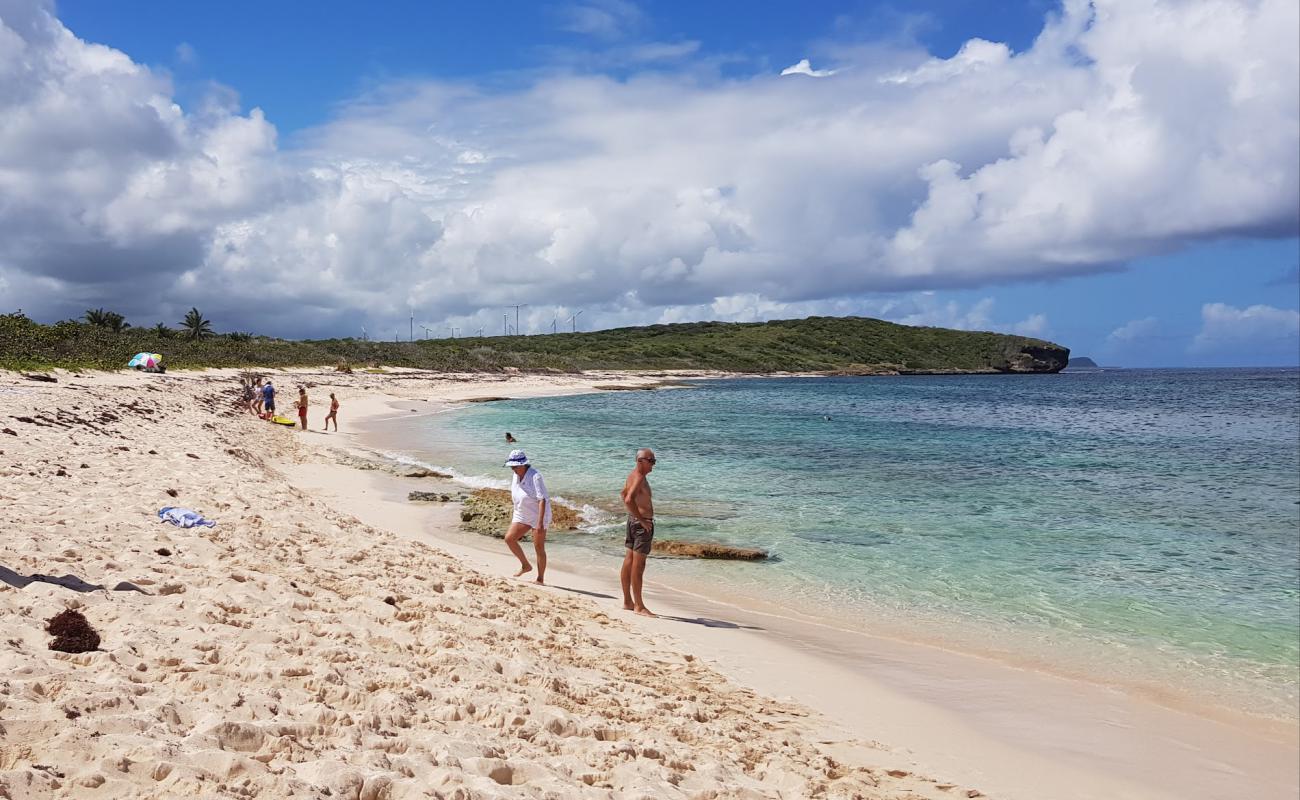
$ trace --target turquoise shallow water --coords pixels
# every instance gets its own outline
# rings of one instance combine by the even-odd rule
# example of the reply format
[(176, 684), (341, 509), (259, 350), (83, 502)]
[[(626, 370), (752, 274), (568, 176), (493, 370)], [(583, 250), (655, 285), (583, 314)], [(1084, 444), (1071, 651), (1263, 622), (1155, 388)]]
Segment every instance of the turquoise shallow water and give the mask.
[(1274, 370), (1137, 370), (1020, 377), (967, 376), (872, 379), (771, 379), (708, 381), (682, 391), (618, 392), (493, 403), (396, 423), (390, 432), (404, 453), (486, 483), (504, 478), (504, 430), (514, 432), (558, 496), (607, 510), (593, 530), (552, 541), (572, 558), (606, 559), (622, 547), (616, 497), (637, 446), (654, 447), (660, 460), (653, 476), (661, 536), (764, 546), (777, 558), (761, 564), (655, 560), (656, 574), (775, 599), (791, 608), (853, 620), (861, 627), (1017, 656), (1106, 679), (1193, 693), (1253, 711), (1294, 718), (1300, 654), (1300, 371)]

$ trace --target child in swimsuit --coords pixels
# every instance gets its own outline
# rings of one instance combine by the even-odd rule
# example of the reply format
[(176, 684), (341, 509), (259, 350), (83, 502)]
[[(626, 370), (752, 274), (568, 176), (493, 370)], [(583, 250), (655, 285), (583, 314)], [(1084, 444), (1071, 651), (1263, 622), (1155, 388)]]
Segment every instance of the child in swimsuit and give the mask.
[(305, 388), (300, 387), (297, 405), (302, 430), (307, 430), (307, 420), (308, 398)]

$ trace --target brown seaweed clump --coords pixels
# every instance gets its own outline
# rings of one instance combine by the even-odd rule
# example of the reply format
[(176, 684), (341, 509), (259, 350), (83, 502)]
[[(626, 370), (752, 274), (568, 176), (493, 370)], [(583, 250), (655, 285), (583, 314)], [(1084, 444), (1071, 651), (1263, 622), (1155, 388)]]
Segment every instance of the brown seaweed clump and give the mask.
[(69, 653), (91, 652), (98, 649), (101, 641), (99, 634), (89, 623), (83, 614), (75, 610), (68, 609), (49, 619), (46, 625), (46, 632), (55, 637), (48, 647), (52, 650)]

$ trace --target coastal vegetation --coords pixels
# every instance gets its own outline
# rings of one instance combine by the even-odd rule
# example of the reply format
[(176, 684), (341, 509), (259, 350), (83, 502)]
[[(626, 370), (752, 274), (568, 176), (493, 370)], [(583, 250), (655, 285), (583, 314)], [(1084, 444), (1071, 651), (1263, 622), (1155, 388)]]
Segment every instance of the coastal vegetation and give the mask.
[(119, 369), (138, 351), (163, 353), (170, 368), (332, 366), (339, 364), (407, 367), (454, 371), (626, 369), (631, 370), (693, 369), (759, 373), (778, 372), (841, 372), (859, 374), (951, 372), (1055, 372), (1067, 364), (1069, 350), (1044, 340), (996, 333), (907, 326), (871, 318), (823, 317), (755, 323), (700, 322), (621, 328), (590, 332), (385, 342), (354, 339), (286, 340), (241, 332), (221, 333), (195, 307), (175, 331), (164, 325), (136, 327), (110, 321), (121, 316), (98, 308), (96, 317), (42, 325), (19, 313), (0, 315), (0, 369)]

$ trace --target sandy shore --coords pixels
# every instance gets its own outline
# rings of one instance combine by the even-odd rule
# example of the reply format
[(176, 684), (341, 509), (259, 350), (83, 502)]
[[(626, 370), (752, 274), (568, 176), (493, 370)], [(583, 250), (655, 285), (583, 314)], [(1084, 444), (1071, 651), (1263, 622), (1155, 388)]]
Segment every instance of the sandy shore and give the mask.
[[(425, 542), (417, 532), (379, 528), (296, 486), (286, 473), (310, 464), (323, 473), (339, 436), (303, 435), (235, 412), (231, 375), (215, 371), (198, 374), (59, 374), (55, 385), (0, 373), (0, 604), (6, 623), (0, 650), (0, 797), (623, 798), (869, 798), (966, 797), (977, 788), (945, 783), (895, 767), (900, 755), (850, 738), (804, 706), (769, 699), (737, 683), (647, 628), (611, 614), (583, 593), (546, 590), (478, 571)], [(299, 374), (278, 379), (283, 393), (296, 381), (330, 384), (351, 412), (362, 410), (359, 397), (381, 391), (411, 394), (442, 386), (450, 396), (491, 387), (451, 379), (404, 386), (404, 376)], [(79, 609), (103, 637), (98, 650), (75, 654), (51, 652), (44, 622), (65, 609)], [(214, 528), (178, 529), (157, 520), (163, 505), (186, 505), (217, 521)]]
[[(55, 385), (0, 372), (0, 438), (0, 606), (9, 622), (0, 652), (0, 797), (323, 797), (606, 797), (957, 798), (981, 795), (1030, 798), (1285, 797), (1297, 791), (1295, 736), (1177, 712), (1096, 687), (905, 643), (851, 637), (830, 628), (653, 584), (647, 598), (664, 620), (631, 619), (620, 611), (613, 575), (580, 574), (553, 554), (547, 589), (504, 578), (512, 562), (500, 544), (459, 534), (456, 505), (407, 503), (405, 493), (428, 483), (354, 467), (368, 451), (351, 426), (476, 397), (575, 393), (614, 383), (643, 384), (659, 378), (606, 375), (526, 377), (272, 372), (285, 399), (296, 382), (312, 383), (315, 426), (328, 390), (339, 392), (343, 434), (298, 433), (235, 413), (230, 372), (62, 375)], [(43, 622), (65, 608), (79, 608), (104, 637), (99, 651), (74, 655), (50, 652)], [(157, 522), (162, 505), (185, 505), (218, 520), (217, 527), (182, 530)]]

